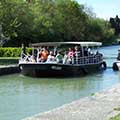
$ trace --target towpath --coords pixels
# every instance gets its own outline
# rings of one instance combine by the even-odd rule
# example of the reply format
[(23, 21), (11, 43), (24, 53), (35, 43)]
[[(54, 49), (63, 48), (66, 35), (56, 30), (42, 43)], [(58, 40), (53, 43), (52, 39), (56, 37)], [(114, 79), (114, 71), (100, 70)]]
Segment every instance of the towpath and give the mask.
[(47, 112), (38, 114), (32, 117), (30, 117), (22, 120), (110, 120), (110, 118), (120, 113), (120, 111), (115, 109), (119, 109), (120, 107), (120, 84), (119, 84), (117, 85), (116, 85), (110, 89), (106, 90), (102, 92), (97, 93), (90, 97), (86, 97), (82, 99), (75, 101), (69, 104), (66, 104), (60, 107)]

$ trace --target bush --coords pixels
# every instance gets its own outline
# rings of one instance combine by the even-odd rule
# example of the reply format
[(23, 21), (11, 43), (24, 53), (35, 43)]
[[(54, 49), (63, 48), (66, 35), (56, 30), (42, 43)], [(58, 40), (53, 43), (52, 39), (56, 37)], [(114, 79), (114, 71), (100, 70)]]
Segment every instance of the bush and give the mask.
[[(21, 48), (13, 47), (15, 48), (11, 47), (1, 47), (0, 50), (0, 57), (20, 57), (21, 55)], [(31, 54), (32, 53), (32, 49), (31, 48), (27, 48), (26, 51), (27, 53)]]

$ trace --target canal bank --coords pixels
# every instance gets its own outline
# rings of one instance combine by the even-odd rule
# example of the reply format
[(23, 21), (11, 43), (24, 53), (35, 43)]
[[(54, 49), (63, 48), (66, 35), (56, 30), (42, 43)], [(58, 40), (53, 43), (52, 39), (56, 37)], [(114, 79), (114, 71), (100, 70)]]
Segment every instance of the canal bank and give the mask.
[(114, 86), (111, 89), (105, 90), (102, 92), (97, 93), (93, 94), (89, 97), (86, 97), (79, 100), (73, 102), (69, 104), (66, 104), (60, 107), (47, 112), (41, 113), (34, 116), (22, 120), (110, 120), (110, 118), (115, 116), (119, 114), (120, 114), (120, 84), (118, 84)]
[(18, 73), (20, 72), (19, 66), (17, 65), (0, 65), (0, 75), (5, 75), (9, 74)]

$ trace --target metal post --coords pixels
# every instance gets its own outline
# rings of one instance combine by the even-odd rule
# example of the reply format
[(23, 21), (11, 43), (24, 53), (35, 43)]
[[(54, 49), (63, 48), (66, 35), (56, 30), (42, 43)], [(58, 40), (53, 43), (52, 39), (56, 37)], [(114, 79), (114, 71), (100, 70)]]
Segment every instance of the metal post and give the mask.
[(54, 55), (56, 55), (57, 47), (58, 46), (54, 46)]
[(21, 55), (21, 59), (23, 59), (25, 57), (26, 51), (25, 45), (22, 43), (22, 48)]
[(84, 53), (83, 46), (81, 46), (81, 50), (82, 54), (81, 52), (82, 56), (81, 54), (82, 60), (82, 64), (84, 64)]
[(34, 47), (32, 47), (32, 55), (34, 55)]

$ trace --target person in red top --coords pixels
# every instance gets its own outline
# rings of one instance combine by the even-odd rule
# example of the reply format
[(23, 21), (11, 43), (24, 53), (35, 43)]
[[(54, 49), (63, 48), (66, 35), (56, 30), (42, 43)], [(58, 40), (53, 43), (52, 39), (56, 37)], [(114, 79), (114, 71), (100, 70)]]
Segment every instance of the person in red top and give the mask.
[(73, 52), (72, 48), (69, 48), (68, 55), (68, 57), (72, 58), (74, 54), (74, 50)]
[(74, 52), (72, 48), (69, 48), (68, 55), (68, 57), (71, 64), (74, 54)]

